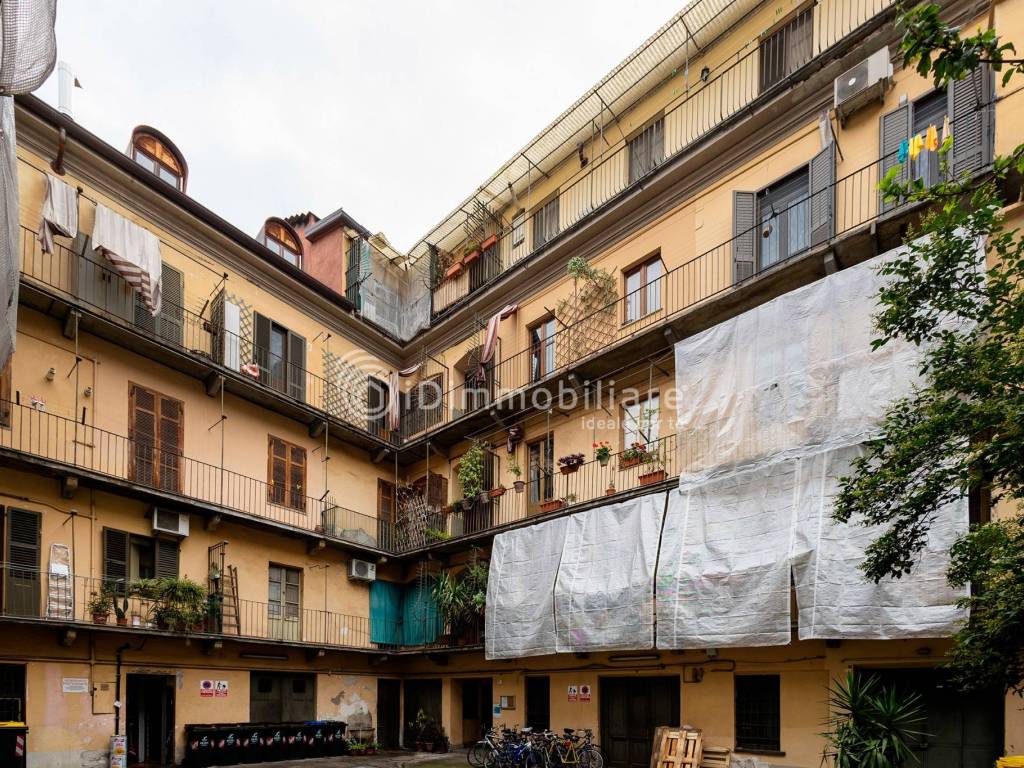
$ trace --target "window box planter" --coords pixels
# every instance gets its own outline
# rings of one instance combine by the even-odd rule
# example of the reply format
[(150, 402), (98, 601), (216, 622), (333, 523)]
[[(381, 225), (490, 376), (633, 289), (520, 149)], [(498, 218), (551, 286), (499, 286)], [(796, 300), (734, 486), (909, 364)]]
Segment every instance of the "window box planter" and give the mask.
[(464, 266), (462, 262), (456, 262), (449, 266), (445, 272), (445, 279), (452, 279), (458, 276), (462, 273)]
[(569, 454), (558, 459), (559, 469), (564, 476), (575, 472), (583, 465), (585, 459), (582, 453)]
[(503, 485), (498, 486), (498, 487), (491, 489), (488, 493), (490, 499), (494, 499), (499, 498), (505, 494), (507, 490)]
[(495, 234), (492, 234), (481, 243), (481, 250), (486, 251), (497, 243), (499, 237)]
[(641, 474), (638, 479), (641, 486), (644, 486), (661, 482), (666, 479), (666, 470), (662, 469), (658, 469), (644, 474)]
[(565, 501), (562, 499), (554, 499), (540, 503), (539, 508), (541, 513), (546, 513), (555, 511), (561, 509), (565, 506)]
[(575, 473), (579, 469), (580, 465), (576, 464), (570, 465), (560, 465), (560, 472), (564, 475)]
[(480, 258), (481, 254), (480, 250), (476, 249), (464, 255), (463, 260), (463, 266), (468, 267)]
[(637, 466), (641, 463), (641, 457), (637, 456), (638, 457), (625, 458), (621, 458), (619, 465), (621, 470), (628, 469)]

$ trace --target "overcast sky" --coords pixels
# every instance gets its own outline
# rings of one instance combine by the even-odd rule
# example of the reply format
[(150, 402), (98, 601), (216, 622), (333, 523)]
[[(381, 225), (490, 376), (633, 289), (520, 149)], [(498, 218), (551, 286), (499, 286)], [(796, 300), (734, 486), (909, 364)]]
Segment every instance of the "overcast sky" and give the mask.
[[(624, 5), (620, 0), (526, 0), (519, 2), (435, 0), (350, 1), (186, 0), (59, 0), (57, 23), (58, 58), (70, 63), (85, 90), (74, 90), (74, 119), (119, 149), (126, 147), (132, 127), (142, 122), (160, 129), (178, 145), (189, 165), (189, 194), (247, 232), (256, 233), (265, 217), (311, 210), (322, 217), (340, 205), (372, 231), (384, 231), (395, 246), (405, 251), (531, 138), (681, 8), (683, 0), (645, 0)], [(38, 95), (57, 105), (56, 71)]]

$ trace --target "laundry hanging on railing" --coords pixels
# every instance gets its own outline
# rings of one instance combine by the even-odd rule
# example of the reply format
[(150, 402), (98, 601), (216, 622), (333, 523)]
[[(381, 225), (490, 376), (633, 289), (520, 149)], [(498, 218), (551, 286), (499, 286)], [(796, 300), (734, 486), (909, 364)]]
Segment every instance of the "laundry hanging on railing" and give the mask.
[(518, 304), (508, 304), (489, 319), (486, 328), (484, 341), (481, 347), (476, 374), (477, 381), (484, 381), (486, 377), (486, 367), (493, 359), (496, 350), (501, 321), (518, 312)]
[(43, 253), (53, 253), (54, 236), (59, 235), (73, 239), (78, 233), (78, 194), (77, 190), (51, 174), (46, 174), (46, 189), (38, 237)]
[(153, 316), (158, 315), (161, 308), (162, 264), (158, 237), (146, 229), (130, 221), (101, 204), (97, 204), (95, 223), (92, 239), (93, 246), (102, 252), (125, 281), (140, 295), (145, 306)]
[(422, 362), (407, 368), (391, 372), (389, 376), (389, 388), (386, 414), (388, 429), (392, 431), (398, 430), (401, 424), (400, 389), (400, 378), (408, 377), (417, 373), (422, 366)]

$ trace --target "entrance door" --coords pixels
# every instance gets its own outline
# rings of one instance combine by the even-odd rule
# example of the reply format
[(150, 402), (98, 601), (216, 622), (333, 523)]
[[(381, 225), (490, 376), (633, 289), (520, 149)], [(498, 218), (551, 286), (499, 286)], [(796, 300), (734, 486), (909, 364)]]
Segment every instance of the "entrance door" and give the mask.
[(384, 679), (378, 678), (377, 685), (378, 689), (377, 706), (377, 740), (384, 747), (390, 749), (397, 749), (400, 745), (400, 717), (401, 681), (392, 679)]
[(128, 674), (126, 688), (126, 715), (125, 724), (128, 746), (128, 765), (142, 764), (163, 766), (173, 764), (174, 752), (173, 738), (174, 730), (174, 706), (175, 680), (174, 676), (158, 675)]
[(598, 693), (600, 704), (600, 743), (608, 765), (614, 768), (648, 768), (654, 731), (657, 726), (678, 727), (680, 714), (680, 680), (678, 676), (657, 677), (599, 677)]
[(252, 671), (250, 681), (250, 722), (304, 722), (315, 718), (315, 675), (260, 672)]
[(550, 678), (546, 676), (526, 677), (526, 725), (530, 727), (536, 732), (550, 729)]
[(912, 691), (921, 695), (921, 705), (925, 708), (926, 720), (921, 729), (928, 734), (915, 751), (917, 760), (910, 761), (920, 768), (989, 768), (1002, 753), (1003, 744), (1004, 700), (1000, 691), (992, 690), (964, 693), (948, 683), (946, 675), (942, 671), (934, 669), (887, 669), (883, 670), (863, 670), (869, 674), (876, 674), (886, 686), (895, 685), (898, 691)]
[(482, 734), (492, 726), (492, 678), (480, 678), (478, 679), (465, 679), (461, 681), (462, 707), (462, 737), (464, 745), (470, 745), (478, 741)]
[(441, 679), (413, 679), (404, 681), (404, 715), (403, 720), (405, 727), (403, 742), (407, 747), (415, 742), (415, 734), (410, 732), (409, 725), (416, 720), (418, 711), (422, 710), (428, 718), (440, 724), (442, 715), (441, 706)]

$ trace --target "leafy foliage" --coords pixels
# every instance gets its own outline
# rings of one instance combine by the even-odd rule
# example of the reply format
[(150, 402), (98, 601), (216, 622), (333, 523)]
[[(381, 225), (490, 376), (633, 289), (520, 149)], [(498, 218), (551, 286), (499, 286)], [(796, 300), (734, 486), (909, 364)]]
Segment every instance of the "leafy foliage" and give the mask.
[(474, 500), (483, 490), (483, 467), (487, 452), (487, 446), (482, 441), (475, 441), (461, 458), (458, 469), (458, 476), (464, 499), (468, 501)]
[(844, 681), (835, 681), (829, 691), (829, 730), (821, 735), (827, 740), (822, 762), (830, 762), (836, 768), (891, 768), (902, 764), (913, 755), (911, 745), (925, 735), (920, 729), (923, 718), (919, 695), (915, 694), (902, 696), (893, 688), (883, 688), (875, 676), (857, 674), (851, 670)]
[[(866, 523), (885, 525), (884, 533), (867, 548), (865, 575), (874, 580), (910, 574), (922, 550), (936, 513), (945, 503), (973, 491), (991, 491), (992, 505), (1002, 502), (1015, 509), (1016, 520), (978, 525), (953, 548), (949, 580), (955, 585), (972, 584), (973, 594), (965, 600), (971, 618), (956, 635), (953, 656), (954, 673), (965, 687), (996, 683), (1022, 691), (1024, 644), (1024, 571), (1021, 567), (1024, 542), (1020, 527), (1020, 502), (1024, 494), (1024, 248), (1018, 231), (1005, 228), (999, 186), (1013, 172), (1024, 173), (1024, 144), (994, 162), (988, 178), (952, 178), (926, 189), (920, 181), (898, 184), (895, 168), (880, 185), (887, 200), (923, 203), (929, 209), (919, 228), (909, 231), (907, 252), (881, 268), (892, 280), (881, 293), (875, 348), (899, 338), (925, 347), (921, 382), (912, 394), (890, 405), (880, 433), (841, 484), (834, 515), (842, 523), (857, 517)], [(1003, 58), (1014, 49), (987, 29), (965, 38), (939, 18), (938, 6), (926, 4), (901, 13), (903, 59), (940, 86), (967, 73), (980, 62), (1004, 72), (1004, 81), (1021, 70), (1021, 63)], [(978, 243), (984, 243), (986, 270), (978, 269)], [(939, 152), (944, 157), (950, 148), (948, 141)]]

